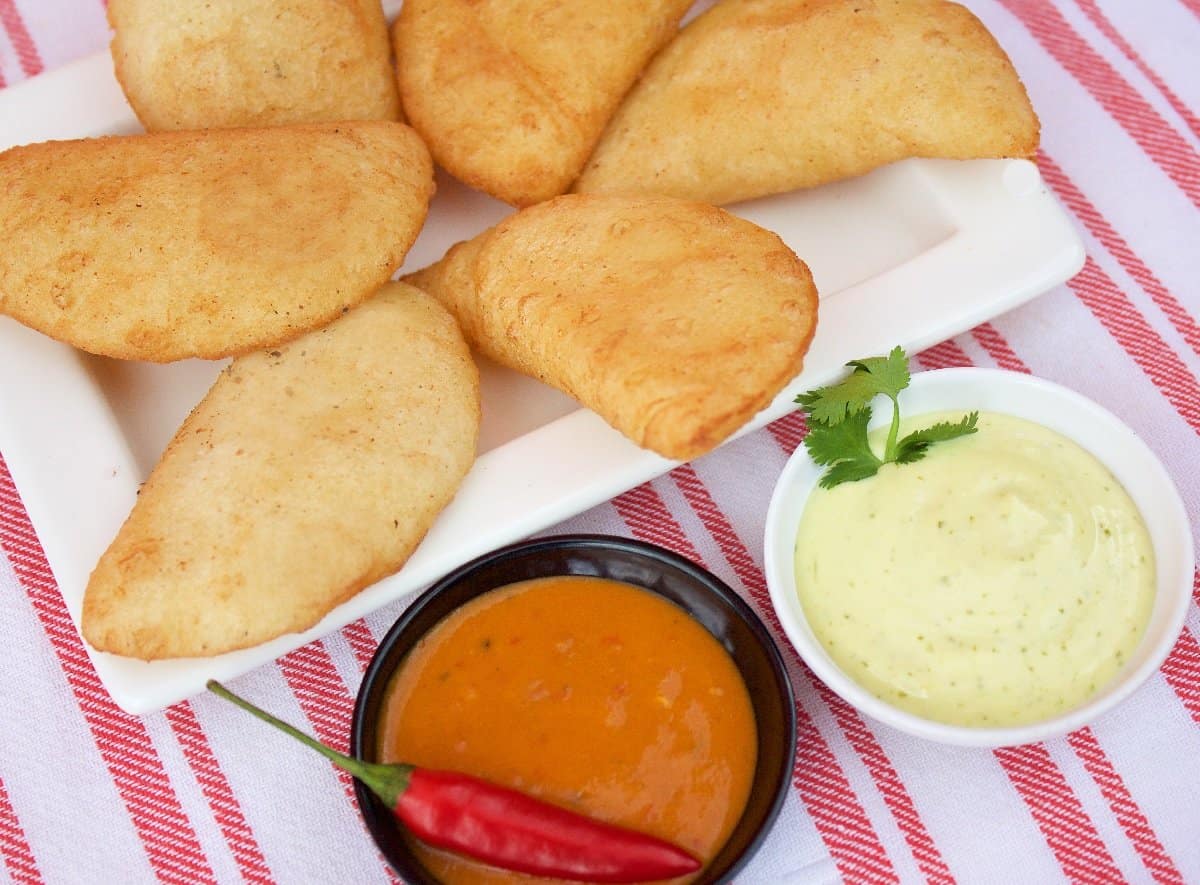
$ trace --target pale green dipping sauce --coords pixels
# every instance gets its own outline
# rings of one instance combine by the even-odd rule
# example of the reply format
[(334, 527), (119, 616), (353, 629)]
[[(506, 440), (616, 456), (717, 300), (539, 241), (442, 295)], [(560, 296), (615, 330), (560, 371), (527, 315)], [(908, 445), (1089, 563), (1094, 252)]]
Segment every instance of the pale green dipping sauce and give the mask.
[[(1155, 567), (1150, 539), (1134, 503), (1105, 467), (1078, 445), (1045, 427), (1006, 415), (981, 413), (977, 434), (933, 446), (924, 460), (907, 465), (884, 465), (874, 478), (813, 491), (801, 520), (796, 549), (796, 573), (801, 603), (813, 632), (837, 665), (852, 679), (883, 700), (927, 719), (976, 727), (1010, 726), (1045, 719), (1078, 706), (1104, 687), (1131, 655), (1146, 628), (1155, 595)], [(941, 420), (959, 420), (961, 412), (919, 416), (903, 423), (900, 435)], [(887, 428), (871, 434), (874, 447), (881, 452)]]

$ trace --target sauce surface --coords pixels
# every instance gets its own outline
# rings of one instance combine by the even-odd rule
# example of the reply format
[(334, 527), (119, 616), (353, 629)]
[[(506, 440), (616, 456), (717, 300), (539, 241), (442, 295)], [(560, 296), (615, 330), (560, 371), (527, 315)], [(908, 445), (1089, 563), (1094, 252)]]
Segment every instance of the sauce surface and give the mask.
[[(416, 646), (393, 679), (383, 713), (380, 758), (466, 772), (520, 790), (602, 820), (648, 832), (682, 846), (707, 863), (719, 851), (739, 819), (749, 793), (756, 762), (756, 728), (750, 698), (734, 662), (717, 641), (686, 612), (655, 594), (619, 582), (589, 577), (552, 577), (517, 583), (480, 596), (447, 617)], [(414, 843), (414, 851), (430, 872), (446, 883), (547, 881), (504, 872)]]
[[(885, 464), (874, 478), (813, 491), (802, 518), (796, 545), (796, 574), (801, 602), (814, 633), (840, 669), (880, 699), (927, 719), (976, 727), (1000, 727), (1034, 722), (1068, 711), (1097, 693), (1122, 667), (1142, 638), (1154, 601), (1156, 576), (1150, 539), (1135, 504), (1106, 468), (1080, 446), (1043, 426), (1006, 415), (984, 413), (977, 434), (933, 446), (924, 460), (906, 465)], [(901, 435), (939, 420), (959, 420), (961, 413), (918, 416), (902, 424)], [(886, 427), (871, 435), (877, 447), (886, 435)]]

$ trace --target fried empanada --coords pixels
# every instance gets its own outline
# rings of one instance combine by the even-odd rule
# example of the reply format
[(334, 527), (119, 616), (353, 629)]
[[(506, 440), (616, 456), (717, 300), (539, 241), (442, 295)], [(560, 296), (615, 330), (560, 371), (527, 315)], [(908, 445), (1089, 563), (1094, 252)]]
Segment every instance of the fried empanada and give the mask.
[(691, 23), (653, 62), (613, 119), (574, 189), (578, 192), (656, 193), (723, 204), (844, 179), (908, 157), (970, 158), (1033, 157), (1038, 146), (1039, 125), (1024, 88), (1005, 53), (981, 23), (962, 5), (938, 0), (725, 0)]
[(388, 122), (361, 122), (242, 130), (167, 133), (36, 144), (0, 153), (0, 313), (86, 351), (118, 358), (164, 362), (189, 357), (217, 358), (273, 346), (321, 325), (364, 300), (395, 273), (422, 226), (433, 191), (432, 162), (420, 138), (404, 124)]
[(430, 297), (404, 284), (389, 284), (375, 297), (329, 326), (270, 352), (261, 352), (234, 360), (182, 426), (141, 491), (133, 511), (91, 576), (84, 599), (82, 630), (96, 649), (144, 659), (214, 655), (306, 629), (361, 589), (400, 568), (457, 489), (474, 459), (480, 415), (477, 369), (454, 319)]
[(565, 192), (579, 173), (613, 112), (650, 57), (677, 32), (678, 23), (693, 0), (613, 0), (603, 3), (563, 3), (556, 0), (406, 0), (393, 29), (400, 92), (406, 117), (426, 140), (437, 162), (458, 179), (515, 206), (529, 205)]
[(108, 0), (108, 17), (114, 33), (111, 48), (116, 75), (139, 119), (149, 131), (273, 125), (367, 119), (396, 120), (399, 116), (399, 100), (391, 64), (387, 27), (379, 0), (207, 0), (203, 3), (175, 0)]
[(676, 460), (691, 459), (715, 447), (764, 407), (799, 371), (816, 326), (817, 294), (808, 269), (775, 234), (714, 207), (669, 198), (574, 195), (558, 198), (519, 212), (472, 240), (455, 246), (442, 261), (407, 278), (454, 311), (469, 341), (495, 360), (569, 393), (639, 445)]

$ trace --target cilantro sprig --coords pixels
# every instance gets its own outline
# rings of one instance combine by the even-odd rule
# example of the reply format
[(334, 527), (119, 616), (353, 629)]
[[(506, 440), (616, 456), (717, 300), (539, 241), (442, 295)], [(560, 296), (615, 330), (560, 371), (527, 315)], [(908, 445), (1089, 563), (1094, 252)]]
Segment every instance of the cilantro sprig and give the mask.
[[(828, 490), (844, 482), (858, 481), (875, 475), (884, 463), (909, 463), (922, 459), (933, 444), (975, 433), (979, 412), (971, 412), (957, 422), (940, 422), (898, 439), (900, 422), (899, 393), (909, 385), (911, 378), (906, 353), (898, 345), (886, 356), (852, 361), (846, 364), (853, 372), (839, 383), (815, 389), (795, 397), (807, 417), (809, 431), (804, 443), (814, 463), (828, 467), (819, 484)], [(869, 446), (867, 427), (872, 415), (870, 403), (880, 396), (887, 396), (892, 402), (892, 419), (882, 459)]]

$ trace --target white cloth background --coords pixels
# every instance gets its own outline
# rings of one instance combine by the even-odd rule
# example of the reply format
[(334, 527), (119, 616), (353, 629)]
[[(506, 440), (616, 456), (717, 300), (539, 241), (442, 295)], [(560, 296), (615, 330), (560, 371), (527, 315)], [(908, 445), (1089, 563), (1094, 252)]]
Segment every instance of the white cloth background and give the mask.
[[(1027, 305), (920, 355), (921, 367), (974, 364), (1032, 371), (1090, 396), (1127, 421), (1163, 459), (1183, 495), (1194, 525), (1200, 522), (1200, 4), (1197, 0), (968, 0), (1009, 53), (1026, 83), (1043, 123), (1042, 174), (1079, 224), (1090, 258), (1081, 275)], [(5, 636), (0, 705), (0, 882), (376, 882), (390, 879), (335, 772), (216, 699), (203, 697), (139, 719), (118, 712), (97, 682), (56, 590), (6, 468), (0, 468), (0, 614)], [(864, 719), (817, 684), (786, 649), (801, 708), (801, 736), (794, 788), (763, 849), (739, 879), (746, 883), (856, 881), (1019, 882), (1200, 882), (1200, 607), (1192, 604), (1184, 633), (1166, 665), (1127, 702), (1088, 728), (1043, 745), (1000, 751), (953, 749), (913, 739)], [(769, 491), (795, 439), (795, 420), (786, 419), (558, 527), (638, 536), (695, 556), (763, 610), (760, 541)], [(235, 688), (335, 744), (344, 744), (353, 696), (370, 649), (402, 608), (398, 604), (237, 680)], [(108, 37), (101, 0), (0, 0), (0, 88), (105, 47)]]

